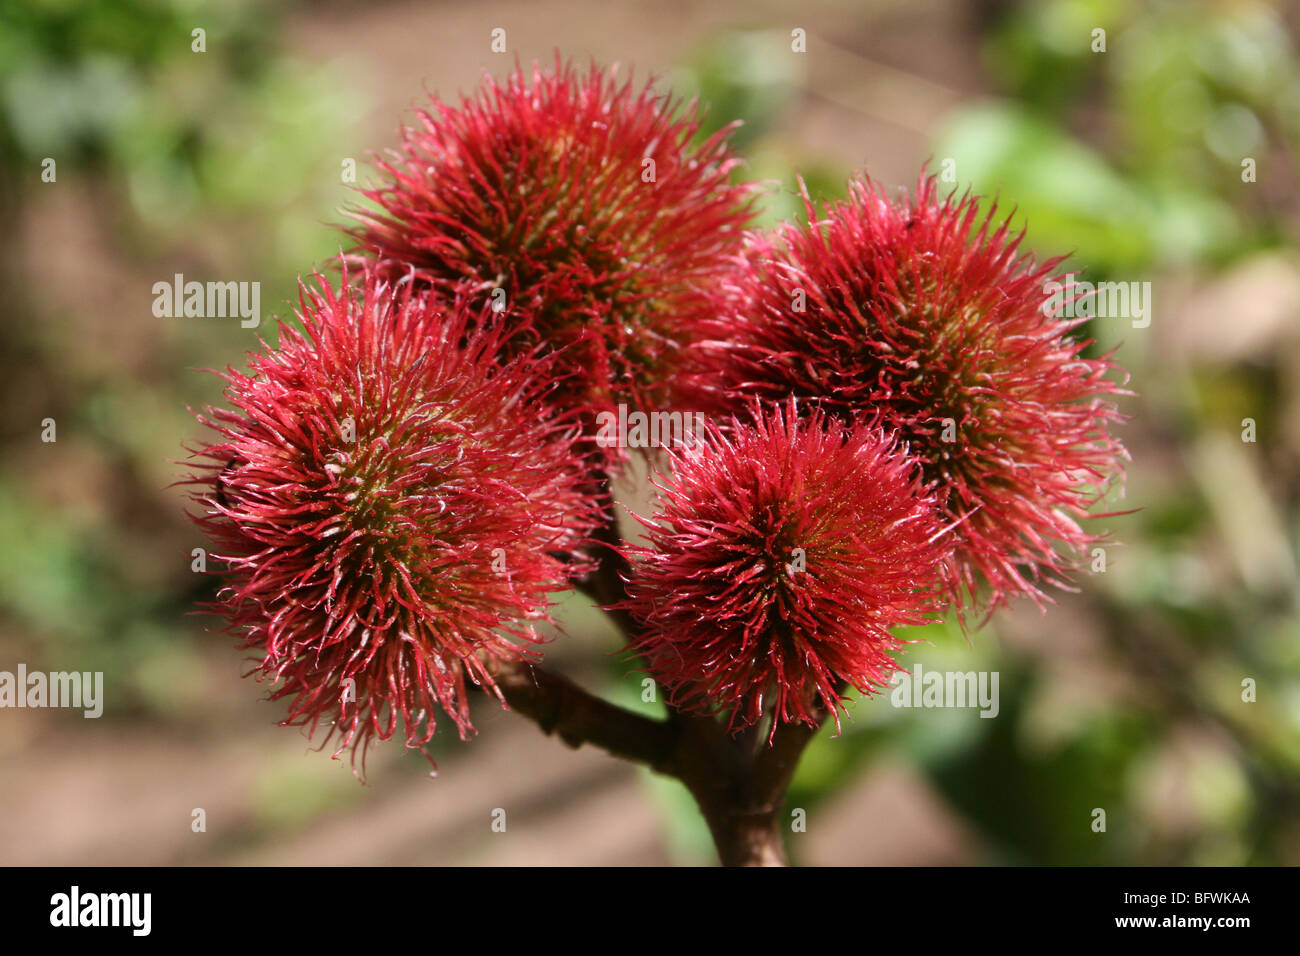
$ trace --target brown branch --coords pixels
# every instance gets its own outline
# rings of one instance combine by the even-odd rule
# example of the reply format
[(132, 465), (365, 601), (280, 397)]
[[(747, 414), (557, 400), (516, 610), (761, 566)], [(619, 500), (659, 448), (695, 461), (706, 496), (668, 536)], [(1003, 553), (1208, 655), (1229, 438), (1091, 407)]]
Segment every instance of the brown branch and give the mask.
[(497, 665), (493, 677), (510, 708), (534, 721), (547, 735), (554, 734), (574, 749), (585, 743), (597, 746), (616, 756), (642, 763), (657, 771), (666, 766), (674, 750), (676, 735), (667, 723), (651, 719), (610, 703), (588, 692), (566, 678), (546, 671), (536, 665), (518, 661)]
[(610, 616), (626, 637), (633, 635), (636, 624), (629, 611), (616, 607), (627, 599), (625, 579), (630, 567), (618, 548), (623, 542), (618, 528), (617, 505), (612, 494), (612, 483), (606, 471), (598, 470), (592, 477), (594, 492), (603, 503), (606, 510), (606, 520), (593, 535), (592, 543), (595, 547), (596, 567), (591, 573), (573, 583), (574, 589), (587, 596)]
[(610, 616), (625, 637), (630, 637), (638, 626), (628, 610), (616, 606), (626, 600), (627, 594), (624, 580), (629, 570), (627, 561), (617, 548), (621, 541), (617, 528), (617, 518), (611, 509), (608, 523), (600, 528), (595, 537), (597, 566), (592, 573), (574, 583), (575, 589), (587, 596)]
[[(784, 798), (803, 752), (821, 725), (780, 724), (769, 742), (761, 738), (755, 750), (744, 737), (728, 737), (719, 722), (709, 719), (707, 723), (716, 739), (696, 751), (706, 759), (704, 765), (694, 764), (680, 777), (693, 794), (709, 826), (722, 863), (728, 866), (784, 866), (787, 861), (784, 845)], [(731, 752), (726, 757), (717, 753), (722, 747)]]
[[(783, 724), (777, 728), (770, 745), (760, 749), (754, 762), (754, 791), (770, 803), (783, 801), (804, 751), (822, 727), (820, 720), (817, 725), (801, 724)], [(821, 720), (825, 720), (825, 714), (821, 714)], [(779, 811), (781, 807), (776, 805), (775, 810)]]
[(573, 748), (589, 743), (621, 758), (634, 761), (682, 782), (699, 804), (724, 865), (785, 865), (781, 811), (786, 793), (802, 751), (818, 730), (815, 726), (781, 725), (769, 744), (763, 740), (755, 750), (751, 739), (728, 735), (722, 723), (711, 717), (689, 715), (670, 709), (668, 721), (653, 720), (600, 699), (569, 680), (523, 661), (495, 665), (494, 678), (510, 709), (536, 722), (545, 733), (556, 735)]

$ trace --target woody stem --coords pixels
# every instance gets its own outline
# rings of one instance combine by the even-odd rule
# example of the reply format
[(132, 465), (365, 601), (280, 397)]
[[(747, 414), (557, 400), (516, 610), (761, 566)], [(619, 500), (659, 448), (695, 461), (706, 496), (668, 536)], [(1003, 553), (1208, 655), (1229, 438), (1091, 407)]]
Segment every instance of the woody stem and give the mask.
[(671, 712), (666, 722), (648, 718), (594, 696), (571, 681), (528, 662), (518, 661), (495, 665), (494, 680), (510, 708), (536, 722), (545, 733), (556, 735), (572, 748), (587, 743), (681, 781), (693, 795), (708, 824), (723, 865), (785, 865), (781, 820), (785, 795), (802, 752), (817, 731), (813, 726), (782, 724), (768, 743), (761, 737), (756, 747), (747, 738), (730, 736), (716, 719)]

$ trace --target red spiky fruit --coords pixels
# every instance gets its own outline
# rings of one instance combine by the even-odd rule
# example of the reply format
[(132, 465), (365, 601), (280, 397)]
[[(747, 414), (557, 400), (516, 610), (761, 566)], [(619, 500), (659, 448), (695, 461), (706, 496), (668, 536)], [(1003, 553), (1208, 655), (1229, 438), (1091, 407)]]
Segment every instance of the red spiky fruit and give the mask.
[(1044, 308), (1059, 259), (1040, 264), (1019, 252), (1020, 237), (995, 220), (995, 210), (981, 217), (976, 197), (941, 198), (934, 179), (922, 175), (914, 200), (893, 201), (867, 177), (852, 180), (847, 201), (829, 204), (820, 215), (808, 200), (809, 225), (785, 225), (770, 239), (755, 235), (720, 298), (720, 314), (702, 334), (698, 401), (718, 415), (757, 398), (772, 404), (792, 396), (849, 422), (877, 416), (900, 433), (923, 464), (925, 481), (948, 521), (957, 522), (958, 545), (942, 572), (952, 601), (995, 608), (1016, 594), (1042, 601), (1042, 584), (1066, 585), (1066, 572), (1096, 539), (1078, 524), (1123, 474), (1124, 449), (1109, 429), (1120, 418), (1113, 399), (1124, 392), (1110, 377), (1113, 361), (1083, 355), (1090, 342), (1071, 336), (1081, 319), (1062, 319)]
[(343, 288), (336, 291), (321, 277), (300, 292), (302, 330), (281, 323), (279, 345), (251, 356), (248, 372), (226, 370), (226, 407), (200, 416), (219, 436), (198, 452), (198, 521), (213, 537), (226, 582), (214, 607), (257, 656), (256, 672), (277, 683), (270, 697), (290, 699), (286, 723), (341, 732), (339, 750), (364, 751), (372, 738), (389, 739), (401, 724), (408, 746), (422, 748), (433, 737), (438, 709), (448, 714), (464, 737), (472, 730), (466, 693), (469, 683), (495, 689), (487, 663), (522, 658), (539, 639), (534, 626), (547, 619), (548, 593), (564, 588), (574, 568), (565, 553), (593, 526), (590, 503), (577, 490), (580, 474), (572, 445), (577, 429), (540, 412), (541, 383), (526, 355), (502, 365), (499, 340), (464, 303), (444, 304), (405, 283), (394, 288), (370, 269), (352, 286), (345, 267)]
[(772, 734), (781, 722), (819, 723), (826, 710), (835, 711), (847, 685), (867, 694), (884, 685), (897, 667), (893, 655), (902, 645), (890, 629), (928, 621), (935, 604), (934, 581), (947, 547), (930, 498), (921, 492), (919, 469), (891, 437), (869, 423), (847, 429), (816, 411), (804, 418), (794, 404), (756, 413), (752, 422), (733, 422), (727, 431), (708, 424), (699, 444), (670, 452), (671, 473), (654, 480), (659, 493), (653, 518), (643, 520), (649, 546), (626, 549), (632, 568), (627, 606), (640, 625), (633, 643), (674, 706), (691, 711), (728, 713), (731, 731), (753, 726), (770, 712)]
[(584, 75), (557, 59), (554, 70), (517, 68), (502, 84), (487, 76), (478, 94), (456, 107), (437, 99), (416, 114), (418, 123), (402, 130), (400, 147), (378, 162), (382, 184), (362, 191), (379, 209), (353, 212), (361, 225), (352, 231), (361, 252), (377, 258), (395, 276), (413, 268), (417, 278), (445, 292), (460, 289), (499, 308), (511, 352), (530, 351), (538, 344), (555, 353), (563, 386), (553, 396), (558, 405), (596, 412), (621, 402), (648, 411), (666, 404), (680, 345), (710, 308), (709, 293), (718, 272), (741, 245), (744, 226), (751, 220), (751, 186), (730, 184), (730, 174), (739, 161), (728, 151), (726, 129), (697, 143), (700, 124), (694, 110), (593, 66)]

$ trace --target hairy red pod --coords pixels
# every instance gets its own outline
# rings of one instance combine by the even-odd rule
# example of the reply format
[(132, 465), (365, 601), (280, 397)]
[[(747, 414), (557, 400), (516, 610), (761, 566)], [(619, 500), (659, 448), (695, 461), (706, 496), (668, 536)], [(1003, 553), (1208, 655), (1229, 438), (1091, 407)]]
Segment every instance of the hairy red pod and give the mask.
[(534, 626), (548, 619), (548, 594), (566, 587), (575, 567), (570, 551), (594, 527), (593, 505), (580, 491), (581, 471), (573, 446), (578, 426), (542, 413), (540, 402), (546, 387), (528, 355), (501, 364), (499, 339), (464, 302), (446, 304), (404, 283), (395, 287), (369, 269), (351, 285), (345, 268), (344, 287), (336, 291), (321, 277), (301, 290), (300, 329), (281, 323), (279, 345), (251, 356), (248, 372), (226, 370), (227, 407), (199, 416), (218, 436), (197, 452), (196, 519), (213, 537), (226, 581), (214, 609), (257, 655), (256, 672), (277, 684), (270, 697), (290, 699), (287, 725), (326, 726), (342, 735), (338, 751), (364, 749), (372, 738), (389, 739), (401, 727), (408, 746), (422, 748), (434, 734), (439, 709), (451, 717), (463, 737), (472, 731), (466, 684), (494, 687), (488, 662), (524, 658), (539, 639)]
[(501, 83), (487, 76), (477, 94), (456, 107), (436, 99), (416, 114), (417, 124), (402, 129), (399, 147), (377, 162), (382, 183), (363, 192), (378, 209), (353, 211), (360, 224), (352, 230), (360, 253), (377, 259), (394, 276), (413, 269), (418, 279), (446, 293), (457, 289), (498, 308), (511, 354), (538, 347), (558, 351), (558, 373), (565, 385), (552, 396), (559, 405), (595, 412), (622, 402), (647, 411), (667, 404), (679, 349), (709, 310), (711, 289), (727, 260), (741, 248), (744, 227), (752, 221), (752, 187), (729, 182), (738, 161), (727, 148), (728, 129), (700, 141), (696, 110), (593, 66), (583, 75), (558, 59), (552, 70), (518, 68)]
[(1022, 238), (980, 211), (976, 197), (941, 198), (934, 179), (922, 175), (914, 200), (895, 201), (865, 176), (851, 182), (849, 198), (819, 211), (808, 201), (809, 226), (785, 225), (771, 237), (754, 236), (718, 298), (719, 316), (706, 322), (697, 351), (696, 402), (718, 415), (737, 410), (754, 399), (776, 404), (791, 396), (849, 422), (881, 416), (922, 462), (927, 490), (935, 495), (947, 521), (958, 522), (958, 544), (942, 572), (953, 603), (993, 609), (1019, 594), (1043, 601), (1042, 584), (1066, 585), (1068, 571), (1096, 538), (1079, 525), (1122, 474), (1127, 453), (1109, 429), (1121, 419), (1113, 399), (1126, 392), (1110, 376), (1117, 367), (1108, 356), (1089, 358), (1084, 350), (1093, 343), (1071, 335), (1082, 319), (1061, 319), (1044, 308), (1059, 259), (1040, 264), (1017, 250)]
[(671, 474), (656, 480), (659, 495), (653, 518), (643, 519), (649, 546), (626, 549), (632, 565), (627, 606), (641, 625), (634, 645), (675, 706), (705, 712), (727, 712), (732, 731), (752, 726), (770, 712), (772, 733), (781, 722), (819, 723), (819, 709), (837, 710), (846, 684), (866, 694), (886, 684), (897, 666), (892, 655), (903, 645), (890, 629), (931, 621), (936, 599), (933, 585), (948, 546), (931, 498), (922, 492), (919, 467), (891, 437), (870, 423), (846, 429), (817, 410), (804, 418), (792, 401), (723, 430), (711, 424), (699, 445), (672, 451)]

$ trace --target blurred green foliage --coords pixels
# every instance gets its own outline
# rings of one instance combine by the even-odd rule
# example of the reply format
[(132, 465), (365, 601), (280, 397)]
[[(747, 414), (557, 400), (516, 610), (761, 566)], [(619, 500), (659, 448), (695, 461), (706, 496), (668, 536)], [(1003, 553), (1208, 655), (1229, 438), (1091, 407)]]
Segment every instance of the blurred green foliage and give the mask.
[[(1285, 24), (1267, 3), (1117, 3), (1108, 0), (1051, 0), (1014, 6), (985, 40), (986, 60), (1005, 97), (973, 105), (951, 117), (934, 150), (937, 156), (960, 157), (959, 178), (983, 195), (999, 194), (1015, 203), (1019, 224), (1031, 224), (1034, 246), (1047, 255), (1073, 254), (1099, 277), (1127, 269), (1222, 263), (1261, 247), (1295, 239), (1295, 185), (1300, 173), (1300, 63)], [(1261, 181), (1277, 185), (1277, 190), (1242, 181), (1242, 161), (1253, 158)], [(1105, 29), (1105, 51), (1094, 51), (1094, 29)], [(1262, 201), (1270, 193), (1290, 196), (1286, 207)]]
[(733, 174), (733, 180), (745, 179), (766, 184), (758, 210), (757, 225), (768, 229), (783, 221), (807, 221), (807, 211), (801, 194), (804, 187), (816, 203), (845, 195), (845, 171), (810, 161), (799, 144), (790, 141), (785, 132), (785, 122), (795, 109), (797, 88), (806, 80), (798, 66), (801, 61), (784, 54), (791, 40), (787, 32), (773, 30), (727, 32), (698, 45), (670, 78), (675, 91), (701, 105), (702, 121), (698, 139), (708, 138), (722, 128), (735, 124), (730, 141), (746, 163)]
[[(33, 215), (62, 215), (67, 231), (112, 234), (107, 271), (123, 276), (131, 316), (86, 314), (106, 304), (90, 285), (81, 304), (31, 281), (19, 229), (5, 230), (2, 270), (8, 315), (1, 328), (12, 414), (0, 428), (7, 458), (0, 512), (0, 622), (28, 659), (120, 674), (127, 693), (118, 713), (175, 715), (204, 690), (196, 623), (184, 618), (211, 585), (190, 571), (190, 549), (203, 544), (186, 525), (179, 497), (166, 486), (180, 475), (181, 439), (199, 432), (186, 408), (215, 400), (219, 383), (197, 370), (239, 363), (260, 334), (274, 337), (272, 313), (284, 313), (297, 277), (338, 246), (338, 236), (321, 226), (348, 197), (338, 171), (358, 97), (336, 64), (307, 64), (284, 58), (278, 47), (278, 4), (222, 0), (8, 0), (0, 7), (0, 213), (16, 224)], [(205, 322), (168, 324), (151, 316), (152, 284), (184, 269), (262, 282), (262, 326), (252, 331)], [(149, 340), (149, 348), (103, 354), (68, 331), (99, 326)], [(39, 466), (31, 456), (32, 419), (55, 417), (60, 435)], [(46, 478), (50, 470), (71, 475), (76, 487), (52, 495)], [(67, 222), (57, 199), (77, 196), (77, 219)], [(41, 179), (45, 159), (55, 160), (58, 187)], [(79, 278), (97, 263), (79, 262), (70, 269)]]

